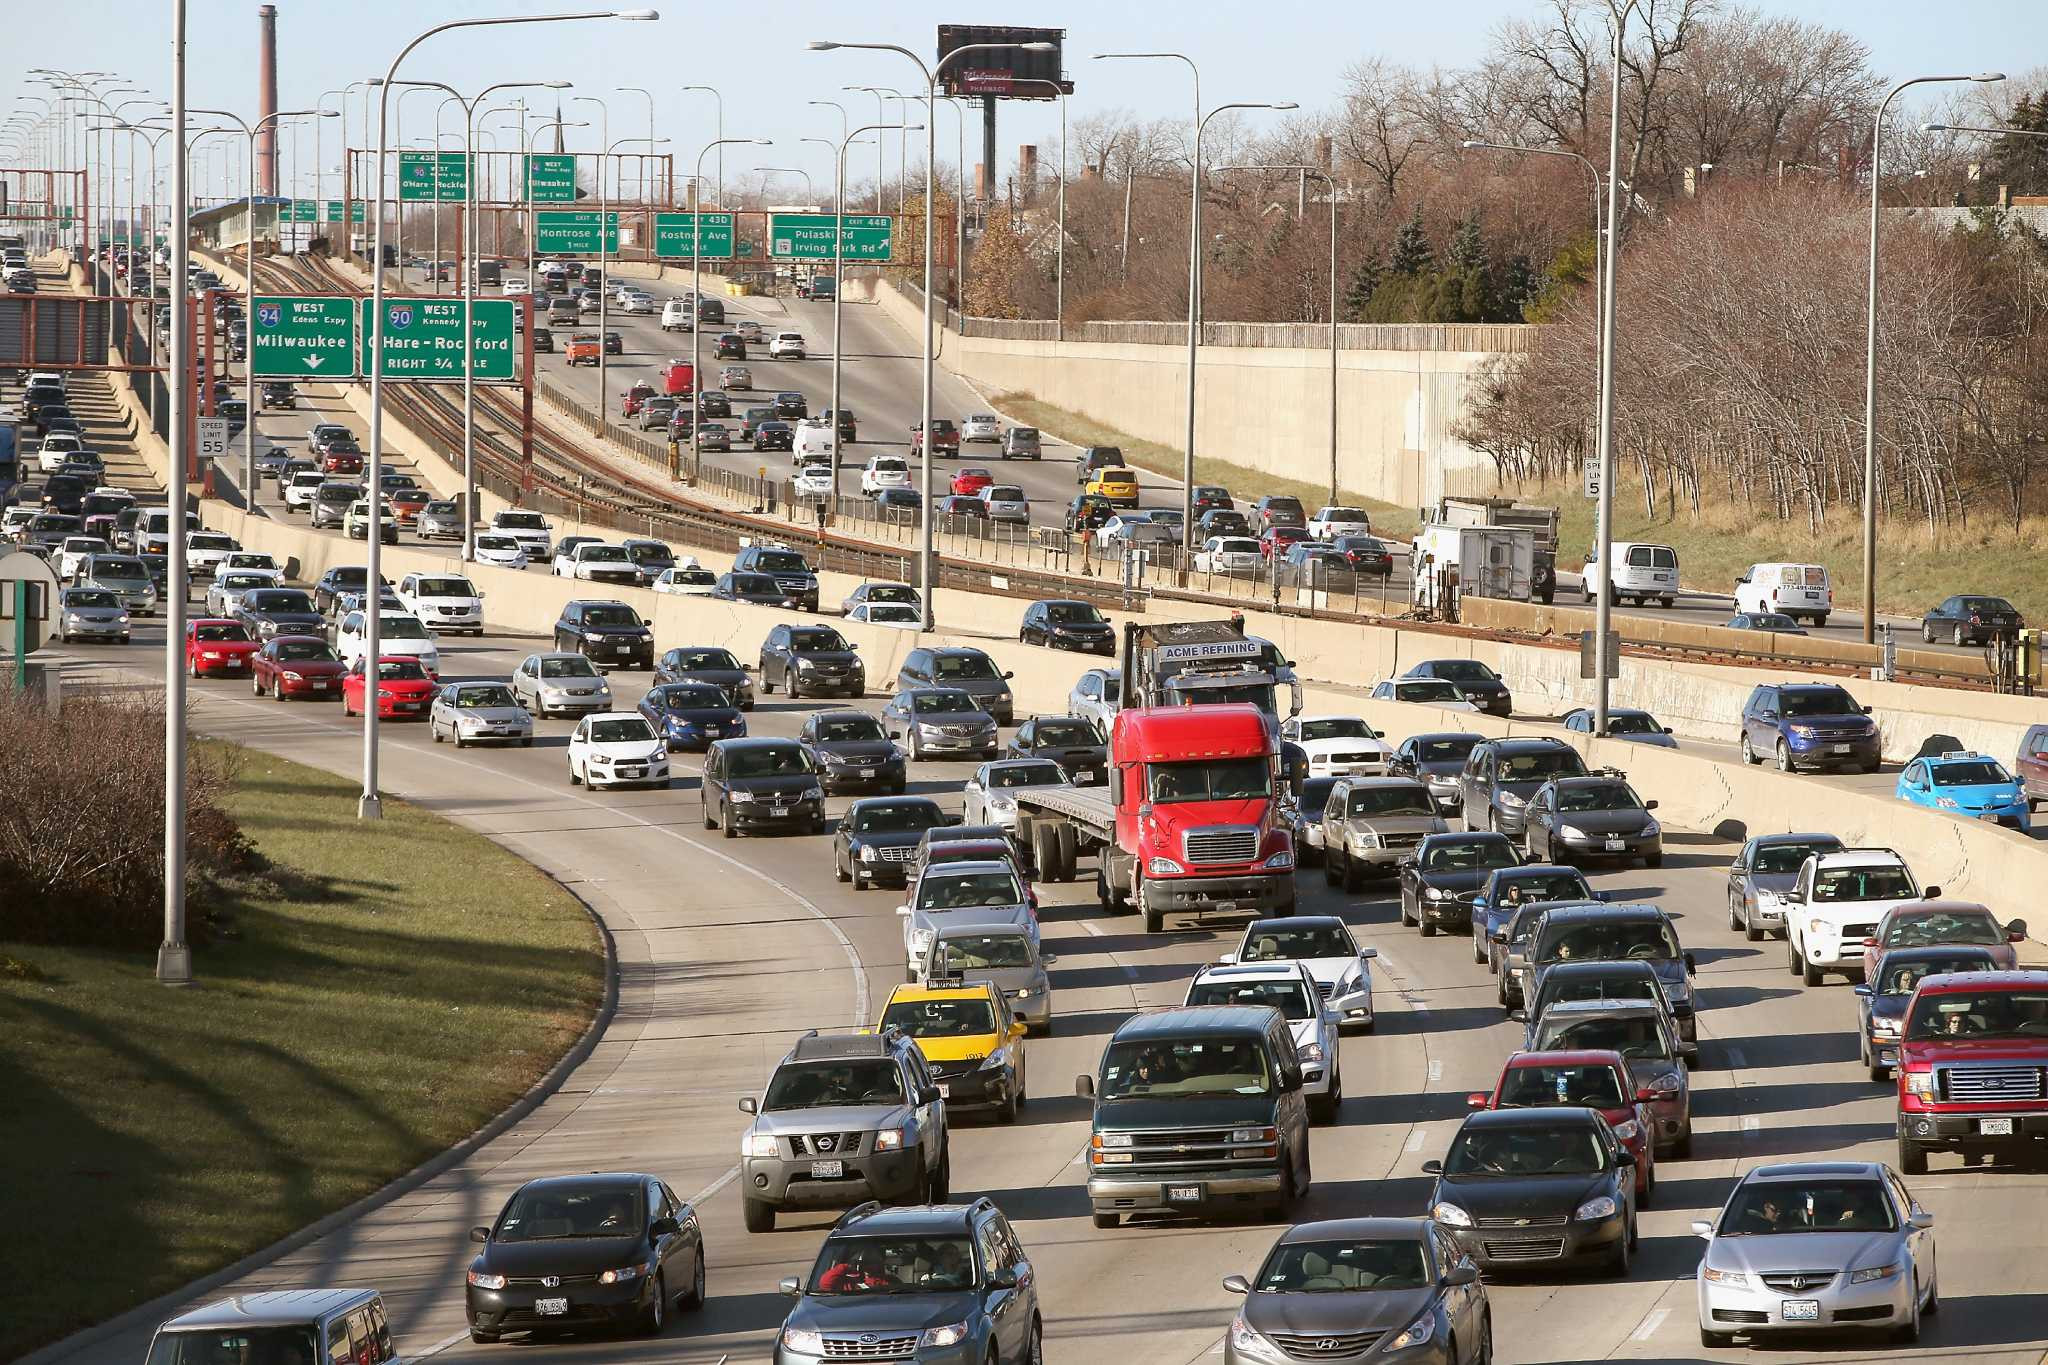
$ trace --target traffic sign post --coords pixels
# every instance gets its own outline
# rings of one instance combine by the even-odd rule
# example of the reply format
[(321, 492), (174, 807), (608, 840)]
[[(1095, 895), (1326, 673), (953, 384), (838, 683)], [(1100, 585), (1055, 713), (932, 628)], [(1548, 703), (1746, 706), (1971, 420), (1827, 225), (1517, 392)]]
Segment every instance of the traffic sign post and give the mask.
[(604, 241), (600, 248), (598, 228), (600, 212), (593, 210), (539, 212), (535, 214), (535, 248), (543, 254), (580, 255), (616, 254), (619, 249), (619, 215), (615, 212), (603, 213)]
[(261, 379), (353, 378), (357, 372), (356, 315), (355, 300), (345, 296), (257, 296), (254, 300), (254, 325), (250, 332), (250, 362), (254, 376)]
[(524, 158), (521, 197), (534, 202), (573, 202), (576, 198), (575, 154), (552, 154), (529, 154)]
[(768, 253), (771, 257), (799, 260), (833, 260), (837, 255), (848, 261), (884, 261), (892, 257), (892, 217), (885, 215), (844, 215), (845, 238), (843, 252), (835, 251), (835, 214), (771, 214), (768, 235)]
[(1600, 494), (1601, 471), (1599, 461), (1594, 456), (1587, 456), (1582, 460), (1584, 491), (1584, 497), (1589, 500), (1597, 500)]
[[(731, 213), (659, 213), (655, 215), (654, 248), (656, 257), (663, 259), (688, 259), (698, 255), (708, 258), (727, 259), (733, 257), (735, 215)], [(694, 239), (701, 232), (701, 249)]]
[[(382, 379), (398, 381), (460, 381), (463, 377), (463, 301), (454, 297), (397, 298), (385, 297)], [(474, 379), (479, 382), (511, 382), (515, 376), (515, 321), (518, 299), (473, 299), (473, 321), (470, 338), (475, 367)], [(358, 348), (361, 374), (369, 375), (373, 300), (359, 299)]]
[(467, 155), (463, 153), (399, 152), (398, 198), (403, 202), (422, 201), (465, 202), (467, 198)]

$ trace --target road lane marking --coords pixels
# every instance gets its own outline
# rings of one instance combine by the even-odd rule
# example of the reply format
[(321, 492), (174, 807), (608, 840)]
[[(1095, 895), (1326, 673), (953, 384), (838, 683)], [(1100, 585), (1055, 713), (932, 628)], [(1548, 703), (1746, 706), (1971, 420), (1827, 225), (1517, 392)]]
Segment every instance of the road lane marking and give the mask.
[(1435, 1084), (1441, 1081), (1443, 1073), (1443, 1062), (1439, 1059), (1433, 1059), (1428, 1063), (1427, 1072), (1428, 1083)]
[(1744, 1133), (1759, 1131), (1761, 1126), (1760, 1116), (1754, 1115), (1747, 1115), (1742, 1118), (1741, 1128)]
[(1670, 1315), (1671, 1309), (1661, 1307), (1654, 1310), (1645, 1317), (1631, 1336), (1631, 1340), (1639, 1342), (1650, 1341)]
[(1427, 1134), (1424, 1129), (1418, 1128), (1412, 1132), (1405, 1149), (1408, 1153), (1415, 1153), (1421, 1151), (1425, 1144)]

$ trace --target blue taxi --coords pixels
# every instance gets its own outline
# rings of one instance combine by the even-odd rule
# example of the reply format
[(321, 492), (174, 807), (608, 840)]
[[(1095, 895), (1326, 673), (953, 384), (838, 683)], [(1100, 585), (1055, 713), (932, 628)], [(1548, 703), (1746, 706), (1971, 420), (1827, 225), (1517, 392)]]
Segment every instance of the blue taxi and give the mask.
[(1915, 759), (1904, 767), (1896, 785), (1896, 797), (1909, 803), (1947, 811), (1967, 817), (1984, 819), (2025, 831), (2030, 830), (2029, 804), (2019, 780), (1994, 758), (1972, 752), (1952, 752)]

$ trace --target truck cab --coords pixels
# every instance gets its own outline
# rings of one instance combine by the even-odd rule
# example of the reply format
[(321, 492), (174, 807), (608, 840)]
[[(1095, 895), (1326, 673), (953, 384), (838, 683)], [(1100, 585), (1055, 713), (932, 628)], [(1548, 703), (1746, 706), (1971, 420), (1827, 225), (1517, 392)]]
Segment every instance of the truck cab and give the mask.
[(1970, 1165), (1996, 1153), (2029, 1160), (2048, 1135), (2048, 972), (2030, 971), (1948, 973), (1923, 977), (1907, 1005), (1899, 1047), (1897, 1106), (1898, 1167), (1905, 1174), (1924, 1174), (1930, 1150), (1958, 1151)]

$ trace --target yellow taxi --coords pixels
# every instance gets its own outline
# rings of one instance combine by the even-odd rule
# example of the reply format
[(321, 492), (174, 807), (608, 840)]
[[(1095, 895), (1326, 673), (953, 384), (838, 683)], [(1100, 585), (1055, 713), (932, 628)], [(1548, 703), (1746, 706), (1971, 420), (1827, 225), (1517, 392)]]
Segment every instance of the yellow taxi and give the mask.
[(992, 1109), (1003, 1123), (1013, 1122), (1026, 1097), (1025, 1025), (1013, 1015), (1001, 990), (989, 982), (962, 983), (958, 978), (933, 978), (923, 985), (908, 984), (895, 987), (884, 1007), (877, 1028), (896, 1027), (918, 1046), (949, 1109)]
[(1099, 496), (1118, 507), (1137, 507), (1139, 500), (1139, 485), (1136, 473), (1127, 467), (1105, 467), (1085, 487), (1085, 493)]

